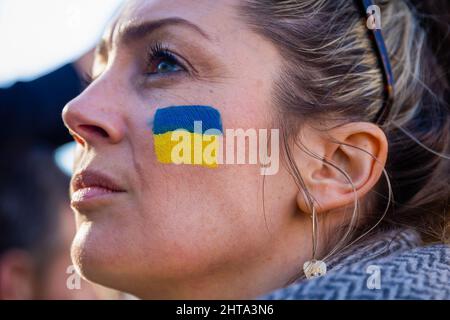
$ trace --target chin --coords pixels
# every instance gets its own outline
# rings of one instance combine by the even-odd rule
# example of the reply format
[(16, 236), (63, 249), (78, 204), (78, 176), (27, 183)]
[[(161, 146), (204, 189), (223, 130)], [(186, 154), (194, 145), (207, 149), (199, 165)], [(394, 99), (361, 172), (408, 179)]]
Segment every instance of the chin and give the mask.
[(116, 289), (120, 286), (117, 282), (123, 278), (127, 278), (124, 272), (128, 268), (119, 266), (120, 262), (118, 258), (124, 256), (118, 252), (118, 247), (114, 245), (114, 240), (109, 238), (107, 233), (101, 231), (93, 222), (83, 222), (79, 227), (71, 247), (71, 255), (72, 261), (77, 271), (82, 277), (88, 281)]
[[(131, 249), (137, 246), (128, 240), (130, 237), (127, 238), (127, 232), (116, 232), (117, 227), (105, 221), (99, 222), (86, 221), (79, 224), (77, 232), (71, 247), (71, 253), (72, 261), (76, 269), (81, 276), (88, 281), (107, 287), (132, 294), (137, 296), (142, 290), (141, 286), (145, 287), (147, 278), (157, 281), (165, 268), (159, 264), (148, 261), (152, 256), (140, 257), (137, 252)], [(148, 268), (153, 265), (156, 269)], [(153, 251), (149, 249), (148, 252)]]

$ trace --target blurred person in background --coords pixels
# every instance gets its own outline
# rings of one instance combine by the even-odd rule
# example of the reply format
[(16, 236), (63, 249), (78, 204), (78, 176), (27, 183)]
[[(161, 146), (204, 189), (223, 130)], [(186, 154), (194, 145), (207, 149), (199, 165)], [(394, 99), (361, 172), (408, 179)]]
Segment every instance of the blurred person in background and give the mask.
[[(29, 148), (14, 142), (14, 147), (8, 148), (10, 154), (3, 154), (0, 161), (0, 299), (95, 299), (96, 295), (91, 284), (77, 278), (73, 268), (69, 253), (71, 241), (75, 231), (75, 225), (70, 210), (67, 191), (68, 179), (54, 164), (52, 153), (49, 149), (40, 147)], [(12, 154), (13, 158), (7, 156)]]
[(54, 71), (35, 80), (27, 82), (18, 82), (11, 87), (0, 89), (0, 119), (7, 119), (0, 127), (0, 135), (5, 138), (3, 141), (12, 139), (26, 141), (29, 143), (43, 143), (48, 144), (53, 147), (57, 147), (62, 144), (69, 142), (71, 138), (61, 121), (61, 111), (65, 104), (79, 94), (83, 89), (83, 78), (84, 74), (88, 73), (92, 64), (93, 55), (93, 51), (89, 51), (76, 61), (65, 65)]

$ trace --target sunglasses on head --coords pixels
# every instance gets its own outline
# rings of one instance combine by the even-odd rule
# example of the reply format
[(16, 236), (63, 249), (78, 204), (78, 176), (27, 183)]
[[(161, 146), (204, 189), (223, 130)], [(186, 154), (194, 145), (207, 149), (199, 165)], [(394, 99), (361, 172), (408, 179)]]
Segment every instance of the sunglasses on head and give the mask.
[[(384, 99), (382, 107), (376, 116), (375, 121), (376, 123), (381, 125), (385, 122), (389, 115), (394, 101), (394, 79), (388, 52), (386, 48), (385, 42), (380, 28), (375, 27), (373, 28), (368, 28), (370, 37), (374, 45), (378, 58), (380, 66), (383, 72), (383, 76), (385, 84)], [(371, 0), (361, 0), (360, 3), (361, 7), (364, 11), (364, 15), (368, 18), (372, 16), (375, 19), (379, 19), (375, 11), (371, 8), (375, 3)], [(375, 25), (380, 21), (376, 21)]]

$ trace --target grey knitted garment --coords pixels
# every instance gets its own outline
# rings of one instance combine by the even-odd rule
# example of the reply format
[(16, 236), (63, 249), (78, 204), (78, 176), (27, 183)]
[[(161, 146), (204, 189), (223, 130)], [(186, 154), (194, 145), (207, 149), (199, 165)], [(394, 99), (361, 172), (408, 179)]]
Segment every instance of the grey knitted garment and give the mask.
[(326, 300), (335, 299), (339, 300), (348, 299), (450, 299), (450, 247), (445, 245), (435, 245), (423, 246), (419, 236), (413, 229), (387, 232), (371, 237), (370, 240), (352, 247), (333, 259), (327, 262), (329, 270), (325, 276), (309, 280), (300, 280), (288, 286), (261, 297), (260, 299), (305, 299)]

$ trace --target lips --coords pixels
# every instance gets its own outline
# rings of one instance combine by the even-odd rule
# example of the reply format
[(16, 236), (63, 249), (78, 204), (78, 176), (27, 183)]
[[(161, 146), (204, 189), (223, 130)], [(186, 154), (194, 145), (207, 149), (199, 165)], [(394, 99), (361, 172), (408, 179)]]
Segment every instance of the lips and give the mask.
[(72, 188), (71, 201), (72, 206), (79, 207), (84, 204), (98, 200), (104, 199), (110, 196), (125, 192), (125, 190), (118, 185), (113, 179), (99, 172), (91, 171), (84, 171), (77, 174), (73, 177), (71, 185)]

